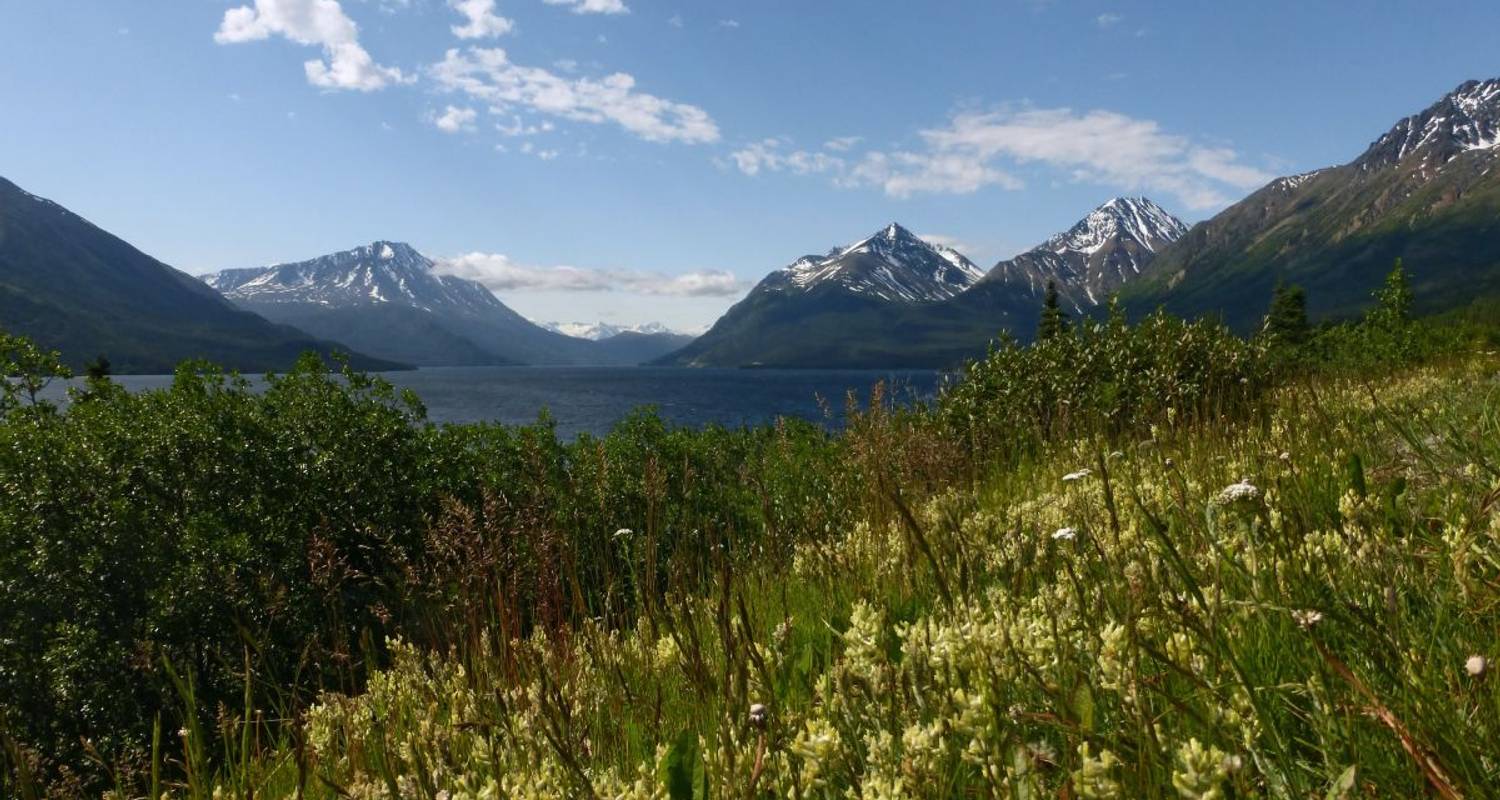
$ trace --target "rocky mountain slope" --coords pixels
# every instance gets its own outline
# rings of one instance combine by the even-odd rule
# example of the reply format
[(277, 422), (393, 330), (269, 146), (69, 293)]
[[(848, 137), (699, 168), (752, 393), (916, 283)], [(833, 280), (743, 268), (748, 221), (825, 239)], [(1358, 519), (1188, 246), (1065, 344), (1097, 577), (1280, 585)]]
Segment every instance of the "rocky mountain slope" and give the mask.
[(1241, 332), (1257, 326), (1275, 282), (1283, 279), (1306, 287), (1309, 311), (1316, 319), (1358, 314), (1396, 258), (1403, 259), (1412, 276), (1418, 310), (1437, 310), (1463, 304), (1476, 295), (1500, 292), (1500, 79), (1466, 82), (1423, 111), (1398, 122), (1348, 164), (1277, 179), (1211, 219), (1197, 225), (1153, 262), (1146, 277), (1121, 292), (1128, 306), (1140, 312), (1158, 306), (1182, 315), (1219, 315)]

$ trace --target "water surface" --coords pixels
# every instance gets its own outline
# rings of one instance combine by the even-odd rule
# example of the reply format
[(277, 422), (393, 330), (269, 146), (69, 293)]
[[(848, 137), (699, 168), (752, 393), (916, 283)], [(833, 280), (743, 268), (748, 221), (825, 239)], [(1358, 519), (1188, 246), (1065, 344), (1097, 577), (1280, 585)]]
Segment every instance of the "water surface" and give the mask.
[[(820, 421), (835, 427), (842, 422), (846, 393), (853, 391), (866, 401), (873, 384), (884, 380), (898, 401), (931, 396), (940, 381), (940, 373), (931, 371), (711, 369), (629, 367), (441, 367), (380, 374), (395, 386), (414, 390), (426, 406), (429, 419), (438, 422), (495, 421), (510, 424), (533, 423), (545, 407), (555, 419), (559, 435), (569, 439), (581, 432), (602, 434), (634, 408), (651, 405), (670, 423), (696, 427), (711, 423), (733, 426), (766, 422), (784, 416)], [(172, 376), (126, 375), (113, 378), (132, 392), (169, 386)], [(47, 394), (60, 399), (63, 387), (54, 385)]]

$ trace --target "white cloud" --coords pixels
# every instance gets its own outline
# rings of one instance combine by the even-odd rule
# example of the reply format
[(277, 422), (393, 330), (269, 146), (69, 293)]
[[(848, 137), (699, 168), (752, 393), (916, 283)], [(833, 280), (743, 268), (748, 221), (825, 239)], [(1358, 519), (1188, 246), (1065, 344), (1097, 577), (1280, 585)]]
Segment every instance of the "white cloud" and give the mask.
[(733, 274), (722, 270), (702, 270), (673, 275), (635, 270), (604, 270), (565, 266), (540, 266), (524, 265), (502, 254), (474, 252), (438, 261), (435, 271), (477, 281), (496, 292), (599, 292), (616, 291), (647, 295), (686, 297), (724, 297), (741, 293), (745, 287)]
[(738, 28), (742, 25), (737, 19), (720, 19), (717, 24), (719, 28), (731, 29)]
[(831, 139), (824, 143), (824, 149), (837, 152), (847, 152), (856, 145), (863, 141), (863, 137), (855, 136), (846, 136)]
[(214, 38), (220, 44), (240, 43), (266, 39), (275, 34), (304, 45), (320, 45), (325, 58), (305, 61), (304, 68), (308, 82), (321, 88), (372, 91), (409, 80), (398, 68), (380, 66), (359, 43), (357, 26), (343, 11), (338, 0), (255, 0), (254, 4), (228, 9)]
[(634, 77), (624, 73), (614, 73), (599, 79), (562, 77), (543, 68), (522, 66), (511, 62), (503, 49), (470, 48), (465, 51), (450, 49), (443, 60), (428, 70), (441, 89), (465, 94), (476, 101), (486, 103), (494, 113), (509, 113), (516, 107), (566, 119), (597, 124), (612, 123), (647, 141), (699, 143), (719, 140), (717, 125), (704, 109), (636, 91)]
[(573, 14), (622, 14), (629, 13), (630, 9), (626, 6), (622, 0), (543, 0), (548, 5), (569, 6)]
[(843, 159), (827, 153), (802, 150), (783, 150), (784, 139), (771, 138), (750, 144), (730, 154), (730, 160), (744, 174), (754, 176), (763, 172), (790, 172), (801, 175), (831, 172), (841, 172), (847, 167)]
[(1022, 181), (1005, 171), (963, 154), (942, 152), (913, 152), (899, 151), (894, 153), (874, 152), (866, 153), (861, 161), (839, 181), (841, 185), (879, 187), (889, 196), (903, 198), (920, 193), (969, 194), (987, 186), (996, 185), (1009, 189), (1021, 189), (1024, 185)]
[(1113, 112), (1025, 108), (1027, 109), (956, 113), (945, 126), (919, 131), (920, 146), (902, 150), (851, 152), (857, 140), (832, 139), (818, 152), (784, 150), (782, 139), (766, 139), (729, 154), (734, 166), (749, 176), (764, 172), (827, 173), (838, 186), (878, 188), (893, 198), (925, 193), (966, 194), (991, 186), (1020, 190), (1025, 184), (1015, 173), (1020, 166), (1037, 165), (1058, 170), (1069, 180), (1101, 184), (1125, 191), (1151, 191), (1169, 194), (1195, 210), (1226, 204), (1228, 191), (1241, 192), (1264, 185), (1275, 176), (1247, 163), (1230, 147), (1205, 144), (1162, 130), (1158, 123)]
[(675, 14), (666, 21), (671, 26), (677, 28), (683, 28), (685, 24), (683, 17), (679, 14)]
[[(945, 173), (973, 175), (977, 181), (988, 182), (982, 176), (1000, 159), (1018, 164), (1039, 163), (1065, 170), (1071, 179), (1111, 185), (1127, 189), (1170, 192), (1192, 208), (1206, 208), (1225, 203), (1224, 189), (1245, 190), (1261, 186), (1275, 176), (1241, 162), (1233, 149), (1201, 145), (1184, 136), (1167, 133), (1156, 122), (1100, 110), (1079, 113), (1067, 108), (958, 114), (945, 127), (921, 132), (926, 148), (909, 163), (924, 170), (935, 160), (948, 163)], [(908, 191), (925, 191), (915, 185)]]
[(474, 124), (478, 113), (472, 108), (448, 105), (443, 113), (433, 117), (432, 122), (439, 129), (447, 133), (457, 133), (461, 131), (472, 131), (476, 128)]
[(451, 32), (460, 39), (475, 39), (501, 36), (511, 31), (515, 25), (511, 19), (497, 15), (495, 11), (495, 0), (449, 0), (449, 6), (467, 19), (467, 24), (451, 26)]
[(1115, 13), (1102, 13), (1095, 18), (1096, 25), (1101, 28), (1109, 28), (1114, 26), (1123, 21), (1123, 16)]

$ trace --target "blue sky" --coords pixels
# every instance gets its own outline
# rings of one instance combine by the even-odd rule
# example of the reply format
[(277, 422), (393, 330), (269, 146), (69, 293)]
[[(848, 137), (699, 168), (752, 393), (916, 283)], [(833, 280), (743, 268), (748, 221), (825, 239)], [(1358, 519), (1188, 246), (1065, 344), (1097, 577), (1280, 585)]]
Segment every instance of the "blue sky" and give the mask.
[(0, 175), (62, 203), (168, 263), (191, 273), (305, 258), (382, 238), (407, 240), (454, 271), (482, 279), (507, 303), (536, 319), (707, 325), (761, 276), (801, 255), (856, 240), (893, 220), (957, 245), (983, 267), (1035, 244), (1117, 194), (1146, 194), (1190, 222), (1206, 217), (1271, 178), (1349, 160), (1398, 119), (1424, 107), (1465, 79), (1500, 76), (1500, 59), (1485, 32), (1500, 31), (1500, 2), (1230, 2), (806, 0), (74, 0), (7, 3), (0, 16)]

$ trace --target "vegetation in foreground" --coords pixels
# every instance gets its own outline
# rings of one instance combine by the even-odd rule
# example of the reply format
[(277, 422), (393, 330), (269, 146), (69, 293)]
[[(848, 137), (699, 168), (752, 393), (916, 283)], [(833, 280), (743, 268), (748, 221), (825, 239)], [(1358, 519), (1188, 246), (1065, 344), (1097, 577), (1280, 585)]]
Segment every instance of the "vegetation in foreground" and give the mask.
[(133, 397), (97, 378), (65, 414), (8, 395), (0, 449), (0, 574), (5, 794), (115, 792), (118, 796), (513, 797), (1490, 797), (1500, 781), (1500, 693), (1491, 674), (1500, 602), (1500, 361), (1471, 325), (1428, 327), (1410, 322), (1399, 269), (1364, 323), (1312, 332), (1287, 298), (1262, 337), (1248, 344), (1209, 324), (1172, 321), (1059, 323), (1032, 348), (1002, 344), (928, 408), (895, 412), (877, 398), (838, 436), (797, 424), (750, 430), (672, 431), (643, 414), (606, 437), (559, 444), (548, 428), (426, 427), (415, 404), (352, 372), (340, 379), (309, 363), (259, 395), (227, 378), (185, 368), (173, 390)]

